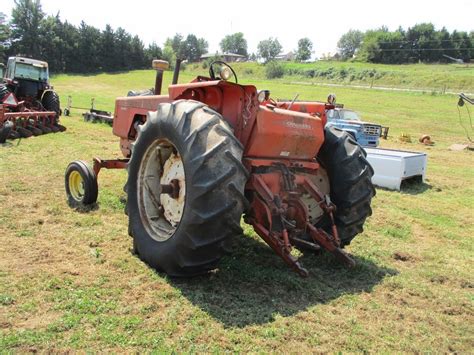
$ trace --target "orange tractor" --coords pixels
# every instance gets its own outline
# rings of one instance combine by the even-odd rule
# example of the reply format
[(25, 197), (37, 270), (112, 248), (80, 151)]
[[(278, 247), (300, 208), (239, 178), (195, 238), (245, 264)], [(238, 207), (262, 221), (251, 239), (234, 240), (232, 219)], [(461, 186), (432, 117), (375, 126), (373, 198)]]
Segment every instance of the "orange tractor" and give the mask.
[(292, 249), (316, 251), (325, 249), (350, 268), (355, 262), (342, 248), (361, 232), (366, 219), (371, 213), (371, 200), (375, 193), (371, 180), (373, 171), (366, 159), (364, 150), (347, 133), (335, 128), (325, 128), (327, 110), (335, 108), (333, 104), (320, 102), (274, 101), (267, 90), (258, 91), (254, 85), (239, 85), (233, 68), (222, 62), (215, 62), (210, 66), (209, 77), (199, 76), (188, 84), (177, 84), (180, 61), (175, 67), (173, 82), (167, 95), (161, 95), (162, 76), (169, 63), (155, 60), (153, 65), (157, 72), (154, 91), (146, 96), (120, 97), (116, 102), (112, 133), (120, 138), (120, 147), (126, 159), (110, 160), (95, 159), (92, 168), (82, 161), (72, 162), (67, 168), (65, 176), (66, 193), (71, 206), (78, 207), (95, 203), (98, 195), (97, 175), (102, 168), (123, 168), (128, 170), (128, 179), (124, 189), (127, 193), (126, 212), (129, 218), (129, 233), (133, 240), (134, 249), (140, 258), (151, 266), (172, 276), (192, 276), (214, 269), (221, 258), (231, 247), (232, 238), (242, 234), (241, 216), (288, 265), (303, 277), (309, 273), (297, 259)]

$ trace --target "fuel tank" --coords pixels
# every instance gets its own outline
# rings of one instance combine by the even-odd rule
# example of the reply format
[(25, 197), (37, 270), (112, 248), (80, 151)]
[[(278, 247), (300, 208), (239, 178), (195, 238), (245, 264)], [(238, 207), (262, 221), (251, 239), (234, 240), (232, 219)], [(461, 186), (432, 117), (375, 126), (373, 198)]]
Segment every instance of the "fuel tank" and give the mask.
[(260, 106), (255, 123), (248, 141), (244, 155), (248, 157), (259, 158), (306, 160), (311, 160), (315, 157), (324, 141), (324, 126), (321, 119), (306, 113), (277, 108), (272, 106)]

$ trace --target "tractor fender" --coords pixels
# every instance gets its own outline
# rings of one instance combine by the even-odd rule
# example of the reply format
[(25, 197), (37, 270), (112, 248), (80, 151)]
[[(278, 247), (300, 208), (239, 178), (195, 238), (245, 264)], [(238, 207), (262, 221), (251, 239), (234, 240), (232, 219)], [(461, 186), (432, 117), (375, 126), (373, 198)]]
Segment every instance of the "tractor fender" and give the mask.
[(43, 99), (43, 98), (47, 92), (54, 92), (54, 90), (52, 89), (47, 89), (45, 90), (44, 90), (40, 98), (40, 101), (44, 100)]
[(355, 140), (357, 138), (358, 132), (357, 130), (349, 129), (344, 129), (344, 131), (345, 131), (354, 137)]

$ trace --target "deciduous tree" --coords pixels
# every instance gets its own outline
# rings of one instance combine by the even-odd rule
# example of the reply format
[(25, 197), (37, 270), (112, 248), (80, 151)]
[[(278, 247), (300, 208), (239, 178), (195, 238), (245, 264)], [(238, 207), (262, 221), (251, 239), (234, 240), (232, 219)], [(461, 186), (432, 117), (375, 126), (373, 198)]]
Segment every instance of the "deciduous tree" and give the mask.
[(311, 58), (311, 52), (313, 47), (313, 43), (312, 42), (309, 38), (305, 37), (306, 38), (301, 38), (298, 42), (298, 46), (296, 56), (296, 60), (301, 62), (307, 60)]
[(271, 38), (269, 38), (260, 42), (259, 43), (257, 48), (259, 57), (263, 58), (264, 62), (266, 63), (272, 60), (281, 52), (282, 48), (281, 44), (279, 43), (278, 39), (269, 37)]
[(221, 40), (220, 45), (222, 52), (226, 52), (231, 53), (242, 55), (248, 57), (247, 46), (247, 42), (242, 32), (238, 32), (233, 34), (227, 35)]
[(342, 35), (337, 44), (338, 50), (343, 60), (346, 60), (352, 58), (357, 50), (360, 48), (364, 35), (361, 31), (357, 30), (352, 30), (352, 29), (343, 35)]

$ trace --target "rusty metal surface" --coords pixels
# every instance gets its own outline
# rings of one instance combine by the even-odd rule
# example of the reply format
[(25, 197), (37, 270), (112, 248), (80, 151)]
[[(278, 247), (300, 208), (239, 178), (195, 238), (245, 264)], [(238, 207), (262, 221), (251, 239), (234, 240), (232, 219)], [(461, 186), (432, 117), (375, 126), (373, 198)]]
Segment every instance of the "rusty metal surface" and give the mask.
[(102, 168), (109, 169), (126, 169), (129, 161), (129, 159), (121, 159), (107, 160), (103, 160), (97, 157), (96, 157), (94, 158), (93, 159), (93, 170), (97, 176)]
[[(299, 275), (307, 276), (308, 272), (291, 252), (295, 246), (304, 247), (316, 251), (322, 248), (334, 254), (336, 258), (350, 268), (355, 263), (340, 247), (338, 232), (334, 219), (335, 207), (329, 197), (329, 184), (327, 175), (315, 158), (324, 141), (324, 126), (326, 122), (326, 111), (335, 106), (320, 102), (285, 101), (277, 102), (270, 99), (262, 103), (258, 103), (256, 87), (249, 85), (241, 85), (203, 77), (198, 77), (190, 83), (169, 85), (169, 95), (160, 95), (120, 98), (116, 100), (113, 131), (119, 138), (122, 151), (126, 158), (130, 156), (130, 145), (136, 138), (135, 124), (144, 123), (148, 112), (155, 111), (159, 104), (182, 99), (200, 101), (221, 115), (233, 131), (234, 135), (244, 148), (243, 164), (251, 175), (246, 185), (250, 206), (245, 218), (268, 245)], [(173, 174), (173, 166), (163, 167), (165, 179), (160, 179), (160, 202), (179, 203), (184, 190), (184, 177)], [(127, 163), (120, 161), (98, 161), (94, 163), (94, 172), (102, 167), (123, 168)], [(327, 218), (331, 227), (324, 231), (315, 225), (323, 218)], [(158, 72), (155, 85), (155, 95), (161, 92), (161, 77)], [(169, 220), (179, 222), (180, 216), (166, 216)], [(184, 205), (184, 200), (177, 208), (182, 212)]]
[[(340, 242), (333, 215), (336, 207), (330, 200), (328, 194), (323, 194), (309, 177), (291, 170), (284, 164), (273, 163), (269, 168), (269, 173), (255, 173), (251, 175), (247, 186), (254, 194), (251, 205), (251, 211), (247, 220), (262, 238), (289, 266), (301, 276), (307, 276), (308, 272), (292, 254), (293, 245), (306, 247), (315, 250), (322, 248), (334, 254), (335, 258), (348, 267), (352, 267), (356, 264), (353, 259), (340, 248)], [(318, 204), (331, 223), (331, 234), (315, 226), (308, 211), (307, 205), (302, 198), (305, 193), (310, 195)], [(309, 235), (311, 240), (304, 239), (304, 235)]]
[(272, 109), (260, 106), (255, 125), (245, 149), (245, 156), (252, 157), (287, 159), (312, 161), (320, 148), (324, 140), (324, 127), (320, 118), (303, 113), (285, 110), (277, 108)]
[(23, 112), (8, 112), (4, 113), (4, 115), (5, 119), (22, 118), (34, 118), (51, 117), (55, 117), (56, 113), (52, 111), (25, 111)]

